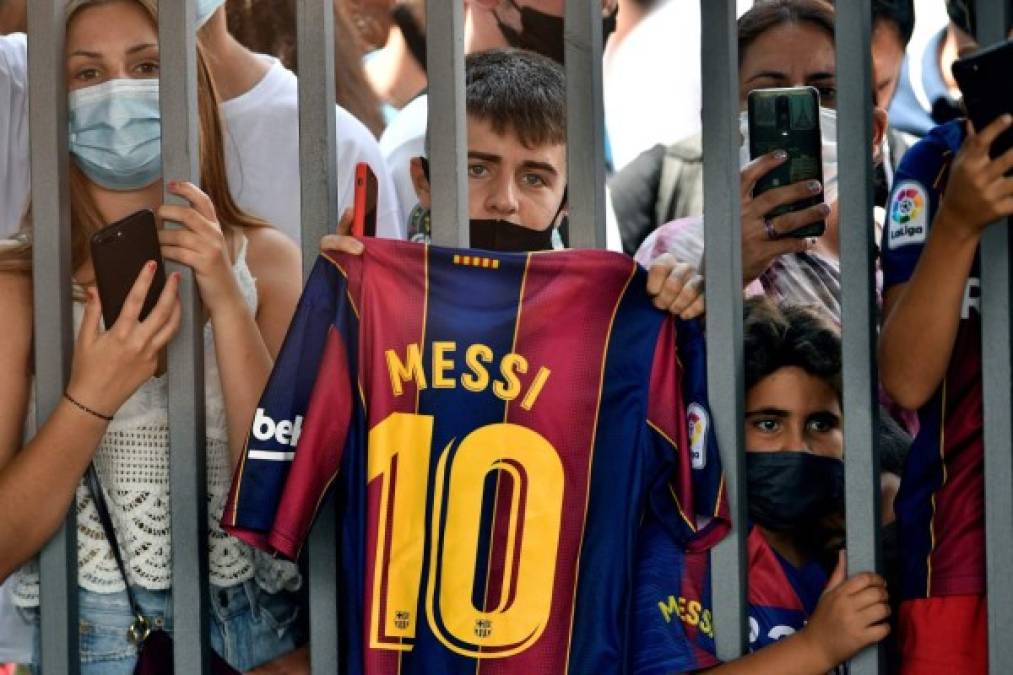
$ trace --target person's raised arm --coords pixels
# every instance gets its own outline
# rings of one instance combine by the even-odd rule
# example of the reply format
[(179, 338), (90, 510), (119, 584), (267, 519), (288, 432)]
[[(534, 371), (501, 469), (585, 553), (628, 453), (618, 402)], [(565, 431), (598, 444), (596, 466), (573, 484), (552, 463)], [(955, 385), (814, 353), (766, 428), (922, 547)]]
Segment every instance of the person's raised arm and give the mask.
[(971, 131), (953, 162), (948, 183), (922, 252), (910, 280), (889, 289), (884, 296), (884, 322), (879, 343), (880, 374), (884, 387), (897, 404), (913, 410), (922, 406), (939, 387), (948, 366), (960, 321), (965, 290), (981, 235), (988, 223), (1013, 214), (1013, 179), (1005, 176), (1013, 166), (1013, 150), (994, 160), (989, 157), (989, 149), (993, 141), (1013, 123), (1013, 119), (1007, 114), (976, 135)]
[(171, 274), (154, 309), (144, 321), (137, 320), (154, 273), (153, 262), (138, 277), (116, 323), (109, 331), (100, 332), (101, 308), (96, 293), (91, 292), (77, 340), (67, 395), (28, 443), (22, 447), (22, 435), (30, 394), (30, 368), (32, 329), (31, 282), (26, 275), (0, 274), (0, 316), (5, 317), (5, 328), (0, 333), (0, 406), (4, 413), (0, 418), (0, 581), (42, 548), (60, 525), (72, 503), (77, 486), (105, 432), (109, 419), (140, 385), (155, 373), (159, 353), (177, 331), (181, 314), (177, 297), (178, 276)]

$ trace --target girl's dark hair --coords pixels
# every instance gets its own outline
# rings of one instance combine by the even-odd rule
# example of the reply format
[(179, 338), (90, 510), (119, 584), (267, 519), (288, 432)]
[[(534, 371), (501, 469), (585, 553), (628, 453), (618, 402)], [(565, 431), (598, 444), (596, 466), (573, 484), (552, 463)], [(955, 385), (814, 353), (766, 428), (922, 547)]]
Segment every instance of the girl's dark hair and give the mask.
[(839, 329), (825, 314), (813, 307), (775, 304), (764, 296), (747, 299), (744, 306), (744, 336), (745, 386), (747, 391), (767, 376), (784, 367), (797, 367), (829, 384), (840, 398), (842, 389), (841, 337)]
[(758, 0), (751, 9), (741, 16), (737, 23), (739, 64), (741, 65), (744, 53), (760, 35), (771, 29), (784, 24), (795, 24), (810, 23), (825, 31), (833, 39), (835, 32), (835, 11), (833, 5), (826, 0)]

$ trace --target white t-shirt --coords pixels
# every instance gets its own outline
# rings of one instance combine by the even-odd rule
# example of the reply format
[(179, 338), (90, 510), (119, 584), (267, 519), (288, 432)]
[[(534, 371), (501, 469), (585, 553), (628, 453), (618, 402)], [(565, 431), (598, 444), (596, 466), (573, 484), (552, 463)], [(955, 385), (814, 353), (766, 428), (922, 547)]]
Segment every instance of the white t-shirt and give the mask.
[[(644, 151), (656, 144), (668, 145), (696, 133), (701, 127), (700, 3), (696, 0), (666, 0), (648, 14), (619, 43), (609, 42), (603, 58), (603, 96), (606, 126), (611, 149), (614, 169), (618, 171)], [(664, 68), (664, 82), (656, 86), (644, 86), (645, 78), (650, 78)]]
[(425, 156), (425, 141), (428, 118), (428, 95), (420, 95), (403, 108), (387, 127), (380, 139), (380, 148), (393, 180), (401, 210), (400, 221), (406, 228), (409, 214), (419, 202), (410, 176), (410, 160), (416, 157)]
[[(274, 57), (261, 55), (270, 65), (268, 72), (252, 89), (240, 96), (222, 103), (220, 108), (225, 128), (226, 160), (230, 190), (238, 205), (245, 211), (274, 225), (298, 243), (301, 239), (299, 153), (298, 78)], [(340, 106), (336, 106), (336, 123), (339, 215), (354, 204), (354, 177), (356, 163), (368, 162), (378, 179), (377, 235), (382, 237), (404, 239), (406, 231), (404, 221), (399, 219), (397, 197), (377, 141), (363, 124)]]
[(30, 178), (28, 126), (28, 86), (27, 43), (25, 34), (14, 34), (0, 37), (0, 239), (17, 232), (29, 197)]

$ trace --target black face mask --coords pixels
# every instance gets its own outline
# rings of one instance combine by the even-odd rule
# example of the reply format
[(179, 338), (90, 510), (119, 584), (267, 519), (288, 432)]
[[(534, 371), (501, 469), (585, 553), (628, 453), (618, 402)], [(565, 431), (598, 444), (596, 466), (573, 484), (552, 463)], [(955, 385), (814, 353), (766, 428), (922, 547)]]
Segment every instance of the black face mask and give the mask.
[(844, 464), (842, 460), (819, 456), (800, 451), (746, 452), (749, 514), (752, 520), (771, 531), (804, 534), (815, 527), (830, 515), (843, 512), (844, 484)]
[(400, 4), (394, 7), (391, 14), (393, 21), (400, 29), (411, 55), (424, 72), (427, 68), (427, 48), (424, 30), (418, 25), (413, 14), (407, 6)]
[(522, 7), (518, 6), (515, 0), (508, 0), (520, 15), (521, 29), (516, 29), (502, 21), (498, 14), (494, 13), (497, 24), (508, 44), (513, 47), (539, 53), (562, 64), (564, 59), (564, 17), (553, 16), (526, 6)]
[(542, 230), (535, 230), (502, 220), (480, 219), (471, 219), (470, 224), (470, 248), (502, 252), (524, 252), (548, 250), (552, 249), (552, 226)]
[[(568, 190), (565, 190), (562, 202), (547, 227), (542, 230), (535, 230), (500, 219), (471, 219), (469, 230), (469, 247), (474, 248), (502, 252), (527, 252), (553, 249), (552, 237), (556, 222), (567, 203)], [(419, 157), (426, 181), (431, 183), (430, 165), (427, 158)], [(561, 227), (565, 226), (566, 220), (564, 216)]]

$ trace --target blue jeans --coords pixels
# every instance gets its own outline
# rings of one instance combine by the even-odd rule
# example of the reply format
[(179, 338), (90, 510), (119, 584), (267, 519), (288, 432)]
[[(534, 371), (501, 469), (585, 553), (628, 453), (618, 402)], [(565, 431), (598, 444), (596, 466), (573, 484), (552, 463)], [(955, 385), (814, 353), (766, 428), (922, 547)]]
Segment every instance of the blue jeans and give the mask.
[[(297, 594), (284, 592), (269, 594), (260, 589), (252, 580), (227, 588), (211, 586), (210, 612), (210, 646), (237, 670), (247, 671), (293, 650), (305, 642), (296, 621), (299, 611)], [(132, 675), (137, 659), (137, 649), (127, 636), (127, 631), (133, 621), (125, 592), (102, 594), (79, 589), (80, 643), (81, 675)], [(173, 627), (170, 591), (151, 591), (135, 587), (134, 592), (143, 613), (155, 629), (167, 630), (171, 635)], [(40, 652), (38, 608), (20, 609), (23, 619), (35, 626), (32, 672), (39, 673)]]

